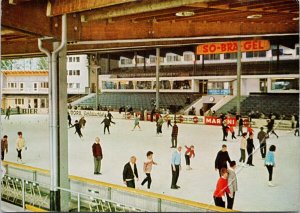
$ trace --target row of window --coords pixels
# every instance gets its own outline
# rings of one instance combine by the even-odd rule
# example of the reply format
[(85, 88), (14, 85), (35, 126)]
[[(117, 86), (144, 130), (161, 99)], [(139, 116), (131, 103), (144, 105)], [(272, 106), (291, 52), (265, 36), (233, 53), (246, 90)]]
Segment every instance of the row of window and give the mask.
[[(133, 64), (134, 60), (137, 64), (143, 64), (145, 60), (145, 58), (137, 58), (133, 60), (126, 58), (122, 58), (119, 62), (123, 65), (128, 65)], [(251, 58), (266, 57), (267, 53), (266, 51), (259, 51), (257, 52), (246, 52), (246, 58)], [(166, 62), (178, 62), (182, 60), (180, 55), (174, 55), (167, 55), (166, 58)], [(221, 54), (212, 54), (208, 55), (204, 55), (204, 60), (220, 60), (220, 58)], [(183, 57), (183, 61), (193, 61), (194, 59), (194, 55), (195, 54), (192, 53), (188, 54), (184, 54)], [(224, 55), (224, 59), (237, 59), (237, 53), (225, 53)], [(279, 51), (276, 50), (278, 49), (272, 49), (272, 56), (283, 55), (284, 55), (283, 49), (279, 49)], [(149, 61), (151, 64), (156, 63), (156, 57), (154, 56), (149, 56)], [(296, 47), (296, 55), (299, 55), (299, 47)], [(160, 61), (160, 62), (164, 62), (164, 58), (162, 57), (161, 56)], [(198, 61), (199, 59), (200, 61), (200, 56), (196, 56)]]
[(68, 57), (68, 61), (71, 62), (80, 62), (80, 57), (76, 56), (78, 57), (70, 57), (72, 56)]
[[(24, 83), (23, 82), (19, 83), (13, 82), (8, 82), (7, 87), (7, 88), (11, 88), (13, 89), (18, 88), (22, 91), (24, 87)], [(33, 86), (34, 90), (37, 90), (38, 86), (39, 83), (40, 87), (41, 88), (48, 88), (48, 82), (44, 82), (36, 83), (37, 82), (33, 83)]]
[(67, 87), (72, 89), (76, 89), (80, 88), (80, 83), (68, 83)]
[[(27, 99), (28, 105), (27, 107), (30, 108), (39, 108), (37, 107), (42, 108), (48, 108), (48, 99), (46, 98), (38, 98), (40, 99), (35, 98), (34, 100), (33, 98), (33, 104), (31, 103), (31, 99)], [(24, 105), (25, 103), (24, 98), (15, 98), (15, 103), (16, 107), (18, 105)]]
[(79, 76), (80, 74), (80, 70), (68, 70), (68, 75), (70, 76), (75, 75)]

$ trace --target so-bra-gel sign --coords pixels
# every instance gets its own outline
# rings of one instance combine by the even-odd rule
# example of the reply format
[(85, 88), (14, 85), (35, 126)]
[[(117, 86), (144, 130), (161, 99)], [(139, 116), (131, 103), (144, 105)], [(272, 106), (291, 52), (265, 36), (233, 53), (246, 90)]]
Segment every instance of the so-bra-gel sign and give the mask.
[[(197, 46), (197, 54), (200, 55), (211, 54), (230, 53), (234, 53), (238, 51), (238, 42), (236, 41), (228, 41), (230, 42), (210, 43), (202, 44)], [(270, 42), (267, 40), (244, 40), (246, 41), (241, 41), (241, 52), (242, 52), (265, 51), (270, 49)]]

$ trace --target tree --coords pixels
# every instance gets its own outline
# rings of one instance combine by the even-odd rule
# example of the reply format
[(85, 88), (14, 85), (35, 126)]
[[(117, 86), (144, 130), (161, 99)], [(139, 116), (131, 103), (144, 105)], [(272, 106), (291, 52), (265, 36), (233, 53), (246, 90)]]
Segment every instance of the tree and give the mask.
[(12, 70), (13, 68), (14, 62), (15, 64), (14, 60), (1, 60), (1, 70)]
[(40, 57), (37, 64), (37, 68), (40, 70), (48, 70), (49, 69), (48, 62), (46, 57)]

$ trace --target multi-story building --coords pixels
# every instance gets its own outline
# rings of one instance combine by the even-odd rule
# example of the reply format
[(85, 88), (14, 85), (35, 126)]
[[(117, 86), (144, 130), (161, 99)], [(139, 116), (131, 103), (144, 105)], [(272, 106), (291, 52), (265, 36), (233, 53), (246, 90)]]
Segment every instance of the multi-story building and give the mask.
[[(2, 80), (1, 84), (3, 97), (2, 108), (6, 108), (8, 106), (14, 107), (18, 106), (22, 108), (48, 108), (48, 70), (5, 70), (1, 72), (2, 76)], [(68, 88), (67, 90), (68, 94), (84, 94), (88, 93), (88, 61), (86, 55), (75, 55), (73, 56), (68, 56), (67, 67), (67, 78)]]

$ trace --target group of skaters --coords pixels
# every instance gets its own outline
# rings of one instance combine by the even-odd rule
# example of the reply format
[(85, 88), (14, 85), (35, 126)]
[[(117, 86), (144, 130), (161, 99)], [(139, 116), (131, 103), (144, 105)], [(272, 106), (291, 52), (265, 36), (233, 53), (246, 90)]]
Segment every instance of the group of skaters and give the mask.
[[(24, 149), (27, 150), (27, 146), (26, 145), (24, 137), (23, 139), (23, 134), (20, 130), (18, 133), (17, 131), (18, 138), (16, 140), (17, 162), (24, 164), (23, 160), (22, 159), (22, 152)], [(5, 155), (8, 154), (8, 136), (6, 135), (5, 134), (1, 140), (1, 160), (3, 161), (5, 159)]]

